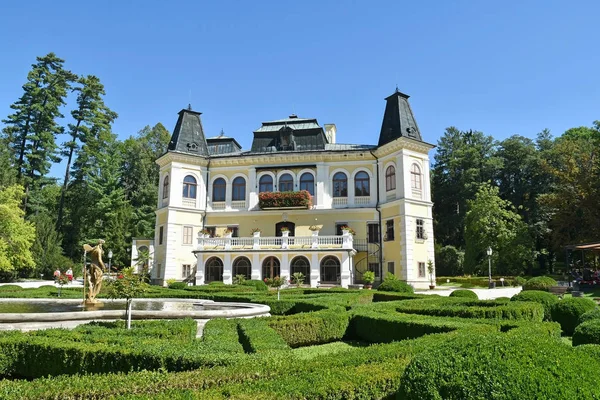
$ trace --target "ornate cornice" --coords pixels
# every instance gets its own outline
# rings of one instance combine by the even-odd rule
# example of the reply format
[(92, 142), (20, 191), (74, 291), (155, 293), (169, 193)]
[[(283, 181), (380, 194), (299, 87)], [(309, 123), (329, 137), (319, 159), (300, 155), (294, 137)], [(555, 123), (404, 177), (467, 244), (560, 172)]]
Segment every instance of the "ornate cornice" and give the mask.
[(403, 149), (410, 150), (425, 154), (428, 154), (429, 151), (435, 147), (434, 145), (427, 143), (404, 137), (401, 137), (380, 147), (373, 151), (373, 152), (377, 158), (381, 158)]

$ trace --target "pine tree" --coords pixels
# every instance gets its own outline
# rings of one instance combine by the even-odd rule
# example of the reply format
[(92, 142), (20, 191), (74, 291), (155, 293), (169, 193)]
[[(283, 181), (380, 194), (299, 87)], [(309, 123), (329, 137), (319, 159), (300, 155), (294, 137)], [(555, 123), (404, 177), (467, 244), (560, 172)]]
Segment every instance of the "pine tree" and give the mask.
[(71, 83), (75, 77), (72, 73), (63, 68), (64, 61), (51, 52), (45, 56), (37, 58), (37, 63), (32, 65), (32, 70), (28, 73), (27, 82), (23, 87), (23, 94), (16, 103), (10, 106), (15, 112), (2, 121), (7, 125), (3, 132), (11, 150), (18, 181), (25, 186), (24, 208), (27, 208), (27, 199), (31, 186), (35, 186), (48, 172), (52, 162), (60, 161), (57, 155), (56, 136), (63, 132), (63, 128), (58, 124), (57, 119), (63, 117), (59, 108), (63, 106)]
[(78, 92), (77, 99), (77, 108), (71, 112), (74, 122), (68, 125), (69, 130), (70, 140), (63, 144), (63, 155), (67, 157), (67, 162), (58, 211), (57, 228), (60, 229), (62, 222), (65, 197), (70, 178), (71, 165), (75, 152), (80, 149), (80, 143), (85, 143), (93, 139), (91, 135), (104, 132), (110, 132), (111, 123), (116, 119), (117, 114), (110, 110), (104, 103), (102, 98), (105, 94), (104, 87), (97, 77), (90, 75), (78, 79), (78, 86), (73, 90)]

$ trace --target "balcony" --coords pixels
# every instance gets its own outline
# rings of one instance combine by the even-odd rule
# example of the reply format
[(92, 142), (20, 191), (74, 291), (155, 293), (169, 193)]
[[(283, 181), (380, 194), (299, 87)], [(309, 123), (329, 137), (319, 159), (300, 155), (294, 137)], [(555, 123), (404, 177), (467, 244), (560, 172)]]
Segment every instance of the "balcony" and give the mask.
[(327, 250), (342, 249), (353, 249), (353, 236), (350, 234), (327, 236), (303, 236), (263, 237), (259, 236), (249, 237), (237, 237), (211, 238), (202, 236), (198, 238), (198, 244), (196, 250), (204, 252), (211, 251), (220, 251), (267, 250), (286, 249), (290, 250), (311, 249)]

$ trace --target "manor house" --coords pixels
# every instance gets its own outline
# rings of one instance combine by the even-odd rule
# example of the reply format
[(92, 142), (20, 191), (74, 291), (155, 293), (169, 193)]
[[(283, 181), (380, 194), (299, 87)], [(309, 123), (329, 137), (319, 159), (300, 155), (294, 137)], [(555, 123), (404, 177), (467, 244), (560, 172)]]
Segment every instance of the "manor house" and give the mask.
[[(361, 282), (363, 273), (371, 269), (379, 280), (389, 272), (416, 287), (427, 287), (431, 278), (426, 264), (434, 259), (434, 246), (428, 153), (434, 146), (424, 142), (408, 101), (409, 96), (397, 91), (387, 98), (378, 144), (372, 145), (338, 143), (343, 137), (334, 124), (319, 125), (316, 119), (296, 116), (265, 122), (254, 131), (251, 149), (243, 150), (236, 139), (223, 135), (206, 137), (199, 112), (190, 109), (181, 109), (167, 152), (156, 161), (161, 168), (154, 240), (135, 240), (133, 248), (133, 257), (141, 246), (151, 246), (153, 253), (151, 276), (153, 283), (163, 284), (170, 279), (192, 282), (198, 285), (218, 281), (230, 284), (237, 274), (255, 280), (303, 272), (306, 284), (312, 287), (335, 285), (344, 287)], [(364, 132), (364, 138), (374, 137), (373, 132)]]

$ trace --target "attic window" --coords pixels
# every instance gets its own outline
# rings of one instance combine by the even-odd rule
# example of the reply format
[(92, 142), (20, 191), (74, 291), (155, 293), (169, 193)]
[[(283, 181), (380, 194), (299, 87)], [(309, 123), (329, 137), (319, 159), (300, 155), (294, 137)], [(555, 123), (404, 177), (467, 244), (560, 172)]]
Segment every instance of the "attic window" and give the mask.
[(294, 147), (293, 133), (292, 129), (288, 127), (284, 128), (280, 131), (280, 140), (281, 150), (294, 150), (295, 145)]
[(408, 134), (409, 137), (416, 137), (416, 128), (412, 127), (407, 127), (406, 130)]
[(188, 149), (191, 151), (197, 151), (198, 147), (197, 143), (191, 142), (187, 144)]

